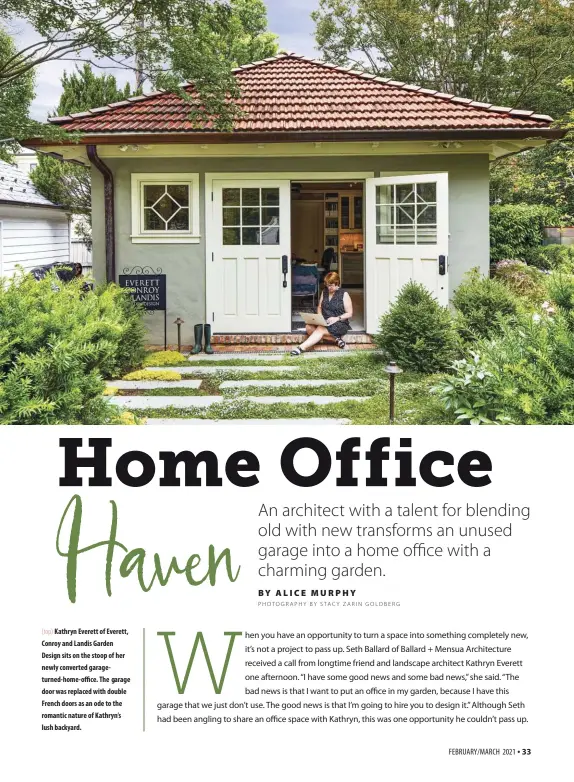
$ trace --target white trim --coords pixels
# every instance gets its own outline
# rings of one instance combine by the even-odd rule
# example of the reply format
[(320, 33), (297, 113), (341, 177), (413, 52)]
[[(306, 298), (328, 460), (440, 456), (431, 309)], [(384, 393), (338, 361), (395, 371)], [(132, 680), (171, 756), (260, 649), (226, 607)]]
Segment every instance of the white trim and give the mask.
[(0, 219), (0, 280), (4, 277), (3, 255), (3, 223)]
[[(185, 173), (156, 172), (152, 173), (131, 173), (131, 216), (132, 232), (130, 237), (133, 244), (150, 244), (199, 243), (201, 238), (199, 204), (200, 199), (199, 178), (199, 173)], [(188, 231), (173, 232), (163, 231), (144, 231), (142, 227), (143, 223), (142, 204), (142, 186), (147, 183), (178, 184), (185, 184), (189, 185), (190, 204), (189, 209), (190, 226)]]
[(334, 181), (338, 182), (366, 180), (375, 176), (375, 172), (307, 172), (303, 171), (291, 172), (251, 172), (215, 173), (206, 172), (204, 193), (205, 203), (205, 225), (206, 247), (205, 262), (206, 266), (205, 287), (205, 323), (213, 324), (212, 314), (215, 310), (215, 303), (212, 299), (213, 287), (211, 269), (212, 259), (215, 252), (215, 238), (216, 233), (212, 206), (213, 186), (214, 182), (220, 180), (231, 181), (242, 180), (285, 180), (302, 182), (315, 181)]
[(219, 173), (205, 173), (206, 191), (212, 187), (213, 181), (218, 180), (237, 180), (253, 178), (259, 180), (282, 179), (287, 179), (300, 182), (319, 181), (355, 181), (367, 179), (375, 176), (374, 171), (366, 172), (333, 172), (329, 171), (321, 172), (309, 172), (305, 171), (285, 172), (281, 171), (275, 172), (271, 171), (267, 172), (247, 171), (249, 172)]
[[(426, 173), (378, 176), (365, 184), (365, 231), (364, 235), (365, 253), (365, 324), (367, 333), (372, 334), (376, 332), (379, 318), (383, 313), (377, 301), (375, 258), (376, 258), (377, 248), (388, 247), (391, 254), (402, 254), (406, 258), (419, 255), (422, 249), (431, 252), (433, 247), (438, 261), (438, 255), (443, 254), (447, 257), (447, 265), (441, 288), (436, 294), (440, 304), (444, 306), (448, 305), (448, 288), (449, 216), (449, 175), (445, 172), (430, 172)], [(435, 182), (437, 186), (437, 239), (435, 245), (411, 245), (403, 244), (381, 245), (376, 243), (376, 228), (374, 220), (376, 214), (375, 189), (376, 185), (422, 183)], [(444, 210), (439, 209), (439, 202), (445, 206)]]

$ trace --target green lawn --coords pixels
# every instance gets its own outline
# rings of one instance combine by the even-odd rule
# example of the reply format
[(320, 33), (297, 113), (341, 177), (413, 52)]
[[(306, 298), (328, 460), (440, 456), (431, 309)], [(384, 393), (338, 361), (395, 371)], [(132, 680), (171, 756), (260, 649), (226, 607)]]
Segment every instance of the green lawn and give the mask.
[[(201, 366), (217, 366), (221, 371), (203, 378), (200, 391), (182, 389), (178, 393), (182, 395), (222, 394), (222, 402), (207, 408), (167, 408), (155, 410), (133, 410), (139, 416), (150, 418), (250, 419), (296, 418), (315, 417), (348, 418), (353, 424), (382, 425), (389, 423), (389, 381), (384, 369), (385, 363), (377, 353), (364, 351), (335, 358), (298, 359), (287, 356), (276, 363), (246, 359), (230, 359), (223, 368), (221, 362), (209, 361), (201, 362)], [(436, 382), (439, 376), (426, 376), (403, 372), (396, 380), (396, 423), (404, 425), (453, 424), (452, 420), (444, 411), (435, 396), (429, 390)], [(274, 379), (282, 380), (299, 379), (354, 379), (355, 383), (341, 386), (329, 385), (296, 389), (288, 386), (219, 390), (219, 384), (226, 380), (250, 380)], [(244, 400), (245, 395), (254, 396), (324, 395), (335, 396), (371, 396), (365, 401), (350, 400), (327, 405), (278, 403), (270, 406)], [(233, 367), (265, 365), (269, 371), (258, 373), (237, 372)], [(291, 374), (274, 371), (275, 365), (296, 365), (298, 370)], [(153, 395), (170, 395), (175, 392), (169, 388), (154, 390)], [(189, 366), (178, 368), (184, 376), (189, 376)]]

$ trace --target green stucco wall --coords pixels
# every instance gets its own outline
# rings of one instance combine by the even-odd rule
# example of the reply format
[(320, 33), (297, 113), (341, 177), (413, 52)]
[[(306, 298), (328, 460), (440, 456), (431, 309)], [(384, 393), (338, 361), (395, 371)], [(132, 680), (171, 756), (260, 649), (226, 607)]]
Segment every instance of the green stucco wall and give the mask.
[[(459, 155), (428, 156), (371, 156), (283, 158), (185, 158), (105, 159), (114, 176), (115, 188), (116, 242), (116, 267), (119, 275), (125, 267), (144, 266), (161, 267), (167, 275), (168, 320), (168, 341), (174, 343), (178, 336), (173, 322), (178, 315), (186, 321), (182, 331), (183, 343), (193, 342), (193, 324), (205, 321), (205, 202), (204, 193), (206, 172), (290, 172), (349, 171), (372, 171), (378, 176), (404, 173), (449, 172), (450, 228), (449, 269), (450, 294), (459, 285), (465, 272), (476, 266), (486, 275), (489, 263), (489, 163), (487, 155)], [(200, 173), (200, 224), (202, 237), (200, 244), (131, 244), (131, 173), (152, 173), (156, 172)], [(93, 252), (94, 272), (98, 280), (105, 280), (103, 182), (101, 174), (92, 168)], [(151, 344), (161, 344), (163, 337), (163, 313), (147, 316)], [(104, 151), (100, 146), (99, 153), (105, 157)]]

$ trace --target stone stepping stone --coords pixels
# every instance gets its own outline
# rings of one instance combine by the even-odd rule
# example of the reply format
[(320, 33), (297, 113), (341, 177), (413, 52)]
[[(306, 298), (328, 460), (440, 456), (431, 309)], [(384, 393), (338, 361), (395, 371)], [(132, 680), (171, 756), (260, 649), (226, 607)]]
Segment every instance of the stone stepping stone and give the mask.
[[(199, 363), (207, 361), (212, 361), (225, 362), (231, 360), (260, 361), (282, 361), (283, 357), (291, 355), (289, 350), (277, 353), (267, 353), (249, 352), (235, 353), (231, 352), (227, 353), (203, 354), (192, 355), (188, 356), (188, 362), (193, 363)], [(298, 358), (329, 358), (340, 357), (351, 354), (351, 351), (334, 348), (335, 349), (324, 351), (312, 351), (305, 352)]]
[(215, 420), (211, 419), (176, 419), (156, 418), (154, 419), (147, 419), (146, 425), (248, 425), (285, 425), (289, 426), (302, 425), (306, 426), (323, 425), (348, 425), (351, 419), (339, 418), (317, 418), (267, 419), (219, 419)]
[[(122, 408), (145, 409), (161, 409), (169, 407), (182, 408), (190, 408), (195, 407), (206, 408), (218, 403), (226, 401), (224, 397), (220, 396), (114, 396), (108, 398), (110, 403)], [(312, 402), (318, 405), (324, 405), (347, 401), (365, 402), (371, 397), (337, 396), (244, 396), (242, 400), (264, 405), (289, 404), (304, 404)]]
[(223, 396), (114, 396), (108, 398), (110, 403), (122, 408), (147, 409), (162, 409), (168, 407), (184, 408), (197, 407), (209, 407), (212, 405), (223, 401)]
[(236, 359), (252, 361), (256, 360), (275, 361), (281, 361), (286, 353), (263, 353), (251, 352), (237, 353), (229, 352), (231, 353), (200, 354), (188, 356), (188, 361), (192, 363), (207, 361), (219, 361), (223, 362)]
[[(228, 366), (224, 365), (218, 366), (208, 366), (195, 365), (191, 366), (177, 367), (172, 368), (185, 374), (200, 374), (204, 375), (211, 374), (215, 374), (226, 371), (251, 373), (272, 372), (293, 372), (297, 370), (297, 366), (277, 366), (273, 365), (267, 366), (250, 366), (246, 365)], [(147, 369), (154, 371), (165, 369), (165, 367), (148, 367)]]
[(300, 404), (313, 403), (320, 405), (334, 404), (339, 402), (348, 401), (355, 401), (359, 402), (366, 401), (371, 397), (345, 396), (283, 396), (279, 397), (275, 396), (241, 396), (241, 400), (249, 401), (258, 404), (269, 405), (285, 403), (294, 404)]
[(251, 387), (318, 387), (326, 385), (347, 385), (356, 383), (362, 381), (359, 379), (298, 379), (278, 379), (274, 380), (250, 380), (226, 381), (220, 384), (220, 389), (227, 389)]
[(105, 385), (123, 390), (140, 390), (165, 388), (166, 389), (177, 387), (182, 388), (199, 389), (202, 383), (202, 379), (185, 379), (176, 381), (144, 380), (134, 381), (121, 380), (109, 381)]

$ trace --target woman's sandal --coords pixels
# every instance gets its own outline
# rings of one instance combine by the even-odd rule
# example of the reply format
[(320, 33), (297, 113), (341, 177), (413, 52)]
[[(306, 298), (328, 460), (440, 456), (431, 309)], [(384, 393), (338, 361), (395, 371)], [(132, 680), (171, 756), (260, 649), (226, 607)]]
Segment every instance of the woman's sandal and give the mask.
[(294, 348), (290, 353), (290, 355), (294, 357), (299, 356), (304, 352), (300, 349), (302, 348), (296, 347), (298, 348)]
[(337, 343), (338, 348), (343, 349), (345, 349), (346, 348), (346, 344), (344, 340), (342, 339), (337, 339), (336, 345)]

